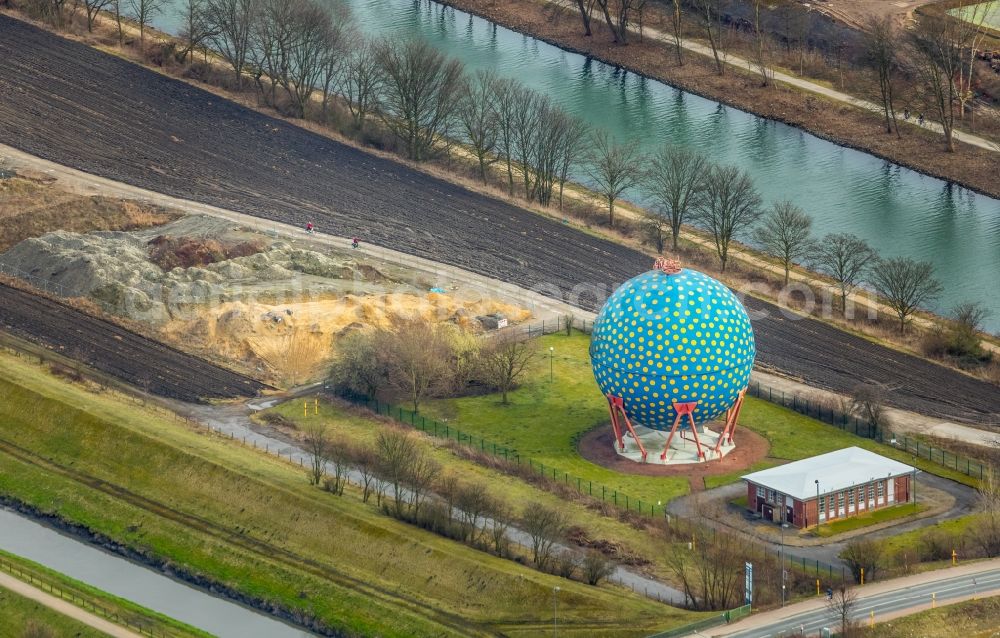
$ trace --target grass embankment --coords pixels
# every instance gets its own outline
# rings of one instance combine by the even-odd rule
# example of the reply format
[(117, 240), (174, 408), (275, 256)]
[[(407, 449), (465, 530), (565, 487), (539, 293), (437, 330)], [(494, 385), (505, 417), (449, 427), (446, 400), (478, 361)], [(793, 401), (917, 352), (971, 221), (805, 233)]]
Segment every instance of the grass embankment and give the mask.
[(952, 638), (958, 630), (962, 633), (963, 638), (995, 638), (1000, 621), (1000, 596), (961, 602), (924, 611), (908, 616), (877, 624), (873, 627), (863, 629), (859, 635), (865, 638)]
[[(621, 474), (594, 464), (580, 457), (575, 443), (582, 433), (608, 423), (607, 404), (593, 378), (588, 351), (590, 339), (584, 333), (574, 332), (572, 336), (553, 334), (537, 339), (537, 354), (526, 371), (521, 386), (509, 395), (510, 404), (505, 406), (495, 394), (428, 401), (421, 409), (424, 414), (449, 423), (463, 431), (514, 449), (520, 454), (562, 472), (601, 484), (647, 503), (669, 500), (688, 493), (688, 480), (683, 477), (653, 477)], [(771, 446), (767, 457), (755, 463), (748, 469), (705, 478), (706, 487), (712, 488), (738, 481), (740, 476), (788, 461), (797, 460), (852, 446), (858, 446), (912, 465), (913, 457), (903, 451), (863, 438), (764, 400), (747, 397), (740, 418), (740, 425), (765, 437)], [(926, 471), (968, 484), (976, 485), (971, 477), (918, 458), (915, 465)], [(549, 347), (553, 348), (551, 382)]]
[[(649, 569), (659, 577), (670, 580), (673, 576), (667, 561), (685, 544), (672, 543), (658, 535), (651, 534), (615, 517), (604, 516), (590, 507), (585, 499), (566, 498), (522, 479), (485, 466), (459, 456), (439, 439), (428, 436), (424, 438), (426, 451), (443, 466), (443, 474), (452, 474), (467, 482), (476, 482), (495, 499), (509, 503), (513, 512), (519, 512), (528, 502), (538, 502), (564, 513), (569, 525), (583, 530), (588, 540), (598, 542), (604, 541), (620, 545), (622, 557), (633, 557), (649, 561)], [(303, 416), (302, 401), (289, 401), (268, 410), (263, 414), (278, 414), (301, 430), (322, 422), (334, 437), (344, 436), (358, 443), (374, 446), (379, 431), (388, 426), (389, 421), (366, 416), (361, 410), (347, 410), (324, 401), (319, 402), (317, 414), (310, 400), (308, 415)]]
[[(209, 634), (131, 602), (95, 588), (24, 558), (0, 550), (0, 573), (4, 573), (44, 590), (98, 616), (134, 630), (162, 637), (189, 638), (211, 638)], [(94, 632), (98, 635), (105, 635), (100, 632)]]
[(819, 537), (828, 537), (866, 527), (913, 516), (927, 509), (926, 505), (908, 503), (876, 510), (867, 514), (838, 520), (820, 526), (815, 532)]
[(552, 587), (560, 586), (560, 626), (567, 635), (638, 635), (658, 627), (690, 621), (693, 616), (610, 587), (596, 588), (550, 576), (463, 546), (383, 516), (352, 493), (341, 499), (309, 487), (300, 468), (210, 435), (185, 429), (159, 415), (51, 378), (40, 369), (6, 356), (0, 358), (0, 492), (93, 530), (127, 546), (223, 584), (244, 595), (276, 604), (303, 616), (313, 615), (328, 626), (356, 635), (408, 636), (421, 635), (537, 635), (550, 630)]
[[(0, 638), (24, 638), (28, 636), (51, 636), (81, 638), (106, 638), (106, 634), (48, 608), (42, 604), (0, 587)], [(36, 633), (29, 633), (32, 629)]]

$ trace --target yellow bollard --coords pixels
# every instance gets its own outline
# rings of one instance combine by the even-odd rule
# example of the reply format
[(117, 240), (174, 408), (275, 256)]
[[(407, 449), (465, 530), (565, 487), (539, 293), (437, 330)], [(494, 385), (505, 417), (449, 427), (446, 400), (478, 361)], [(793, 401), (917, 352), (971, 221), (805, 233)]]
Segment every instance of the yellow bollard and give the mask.
[(951, 556), (953, 566), (956, 566), (957, 552), (953, 549)]
[(870, 621), (869, 625), (870, 627), (874, 627), (875, 621), (875, 614), (874, 610), (871, 610), (870, 615)]
[(318, 415), (318, 398), (315, 398), (314, 400), (315, 414)]
[(817, 596), (820, 596), (820, 579), (817, 578), (816, 581), (816, 590)]
[(936, 593), (932, 593), (932, 608), (936, 608)]
[(303, 414), (304, 418), (308, 416), (308, 402), (304, 400), (303, 409)]
[(860, 585), (864, 585), (864, 567), (860, 568)]

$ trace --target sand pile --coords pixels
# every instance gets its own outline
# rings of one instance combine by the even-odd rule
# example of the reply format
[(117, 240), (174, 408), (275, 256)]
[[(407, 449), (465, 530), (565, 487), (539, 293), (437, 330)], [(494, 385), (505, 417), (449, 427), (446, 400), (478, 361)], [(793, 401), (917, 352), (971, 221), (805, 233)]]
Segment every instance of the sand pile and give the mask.
[(370, 326), (390, 327), (401, 321), (419, 318), (436, 322), (450, 322), (471, 330), (479, 330), (476, 316), (500, 312), (515, 322), (529, 319), (530, 312), (498, 301), (485, 299), (463, 300), (448, 294), (389, 293), (368, 295), (348, 295), (336, 298), (288, 303), (277, 305), (235, 302), (205, 309), (197, 318), (170, 321), (162, 329), (169, 339), (185, 340), (188, 345), (231, 359), (283, 383), (295, 384), (318, 378), (325, 370), (334, 354), (337, 338), (349, 330)]

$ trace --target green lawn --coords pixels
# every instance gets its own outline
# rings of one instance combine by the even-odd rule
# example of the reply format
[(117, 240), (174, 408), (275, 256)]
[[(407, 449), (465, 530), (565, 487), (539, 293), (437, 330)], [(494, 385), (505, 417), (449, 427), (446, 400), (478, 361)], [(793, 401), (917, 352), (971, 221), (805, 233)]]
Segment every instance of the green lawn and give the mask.
[[(575, 331), (570, 338), (561, 333), (541, 337), (537, 343), (538, 353), (526, 373), (521, 387), (510, 394), (510, 405), (502, 405), (497, 394), (427, 401), (420, 412), (469, 433), (515, 450), (522, 456), (556, 469), (557, 478), (565, 473), (606, 487), (647, 503), (664, 502), (688, 493), (688, 480), (678, 477), (651, 477), (620, 474), (596, 465), (580, 457), (576, 448), (577, 437), (595, 427), (608, 427), (607, 405), (592, 376), (588, 352), (589, 336)], [(757, 462), (749, 469), (705, 478), (706, 487), (711, 488), (738, 481), (740, 476), (787, 461), (796, 460), (851, 446), (859, 446), (907, 463), (913, 463), (910, 454), (849, 433), (768, 401), (747, 397), (741, 415), (740, 425), (761, 434), (771, 443), (768, 457)], [(971, 480), (958, 473), (925, 461), (917, 466), (950, 478)], [(551, 382), (549, 347), (553, 349)]]
[(214, 435), (191, 430), (157, 413), (52, 378), (41, 369), (4, 355), (0, 359), (0, 492), (71, 520), (124, 544), (257, 597), (316, 617), (347, 634), (392, 636), (509, 634), (542, 635), (550, 629), (552, 588), (560, 585), (560, 627), (569, 635), (640, 635), (660, 626), (681, 624), (700, 617), (652, 602), (612, 586), (596, 588), (550, 576), (439, 537), (384, 516), (351, 490), (341, 499), (307, 486), (303, 469)]
[(102, 618), (115, 618), (116, 623), (157, 636), (179, 638), (210, 638), (209, 634), (118, 597), (102, 591), (24, 558), (0, 550), (0, 560), (3, 564), (0, 573), (13, 576), (17, 579), (49, 592), (58, 592), (58, 596)]
[[(106, 634), (52, 610), (41, 604), (4, 588), (0, 586), (0, 638), (23, 638), (27, 636), (53, 636), (53, 638), (107, 638)], [(34, 628), (39, 633), (28, 633), (30, 628)]]
[(1000, 616), (1000, 597), (991, 597), (945, 605), (881, 623), (876, 616), (876, 625), (872, 627), (864, 627), (858, 635), (867, 638), (951, 638), (959, 633), (965, 638), (996, 638)]
[(927, 509), (926, 505), (908, 503), (875, 510), (868, 514), (836, 520), (820, 526), (815, 532), (818, 536), (827, 537), (886, 522), (915, 515)]

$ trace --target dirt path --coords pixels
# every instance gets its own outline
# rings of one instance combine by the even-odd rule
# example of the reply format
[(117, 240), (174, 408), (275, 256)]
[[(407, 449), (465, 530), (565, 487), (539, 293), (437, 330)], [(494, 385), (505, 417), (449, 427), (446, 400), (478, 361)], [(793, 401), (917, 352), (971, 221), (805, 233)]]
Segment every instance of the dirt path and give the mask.
[(33, 586), (23, 582), (5, 573), (0, 573), (0, 586), (24, 597), (39, 603), (59, 613), (89, 626), (115, 638), (140, 638), (139, 634), (134, 633), (120, 626), (107, 621), (64, 600), (51, 595)]
[[(650, 257), (566, 225), (251, 111), (213, 95), (7, 17), (0, 17), (0, 57), (6, 61), (0, 68), (0, 141), (42, 158), (139, 187), (301, 227), (313, 220), (323, 232), (346, 237), (358, 234), (368, 242), (529, 288), (593, 311), (616, 285), (650, 267)], [(843, 332), (821, 322), (787, 315), (773, 305), (750, 297), (745, 302), (754, 315), (759, 365), (824, 389), (847, 393), (860, 381), (877, 378), (898, 388), (892, 401), (901, 408), (964, 422), (987, 422), (1000, 412), (1000, 388)]]
[(209, 398), (227, 398), (256, 395), (267, 386), (249, 378), (219, 367), (60, 303), (0, 283), (0, 328), (22, 338), (84, 363), (100, 371), (125, 380), (158, 395), (194, 402)]

